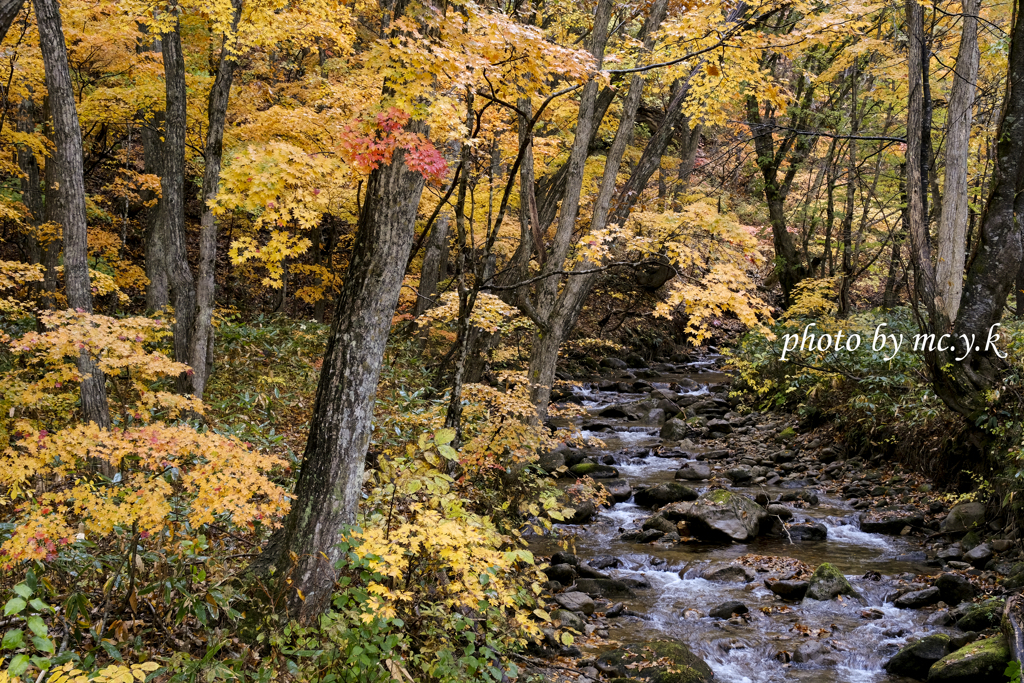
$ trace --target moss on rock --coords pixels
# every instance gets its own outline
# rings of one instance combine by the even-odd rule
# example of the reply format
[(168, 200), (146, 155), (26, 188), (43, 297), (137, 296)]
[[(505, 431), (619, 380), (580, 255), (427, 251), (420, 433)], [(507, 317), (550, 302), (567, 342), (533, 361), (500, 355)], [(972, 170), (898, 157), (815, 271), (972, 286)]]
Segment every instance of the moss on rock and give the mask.
[(862, 597), (852, 586), (842, 573), (830, 563), (821, 563), (810, 578), (806, 598), (824, 601), (834, 599), (840, 595), (847, 595), (858, 598)]
[(1007, 680), (1004, 671), (1010, 659), (1010, 649), (1002, 635), (974, 642), (940, 659), (930, 668), (927, 679), (928, 683), (995, 683)]

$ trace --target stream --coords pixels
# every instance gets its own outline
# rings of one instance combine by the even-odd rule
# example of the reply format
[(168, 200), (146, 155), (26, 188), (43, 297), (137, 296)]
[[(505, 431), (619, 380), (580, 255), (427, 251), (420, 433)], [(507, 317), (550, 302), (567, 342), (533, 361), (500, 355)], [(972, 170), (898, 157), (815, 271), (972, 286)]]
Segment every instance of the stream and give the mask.
[[(580, 561), (589, 563), (616, 580), (640, 580), (635, 596), (622, 600), (629, 616), (607, 619), (609, 638), (624, 644), (669, 640), (684, 642), (714, 670), (716, 680), (732, 683), (770, 683), (789, 681), (860, 683), (910, 681), (886, 674), (882, 665), (912, 636), (946, 630), (925, 623), (932, 611), (897, 608), (884, 598), (892, 593), (897, 577), (936, 572), (924, 565), (921, 542), (897, 536), (866, 533), (859, 530), (856, 511), (843, 500), (828, 497), (816, 483), (783, 479), (774, 486), (733, 486), (721, 473), (728, 466), (709, 460), (715, 480), (681, 482), (700, 492), (723, 487), (753, 498), (765, 492), (772, 499), (803, 484), (818, 495), (818, 505), (793, 510), (797, 518), (822, 523), (827, 530), (827, 540), (791, 542), (786, 538), (760, 536), (749, 543), (716, 544), (704, 542), (639, 543), (620, 539), (621, 533), (637, 529), (653, 512), (635, 505), (632, 498), (600, 510), (589, 523), (562, 527)], [(731, 562), (746, 554), (797, 559), (814, 568), (829, 561), (845, 575), (867, 603), (851, 599), (823, 601), (784, 602), (764, 586), (765, 572), (752, 582), (710, 582), (698, 576), (710, 563)], [(675, 471), (691, 460), (686, 457), (658, 457), (659, 427), (640, 421), (600, 417), (614, 431), (584, 432), (584, 436), (601, 439), (605, 446), (584, 448), (592, 461), (612, 464), (632, 487), (675, 481)], [(678, 395), (708, 394), (708, 386), (728, 381), (729, 377), (715, 370), (713, 357), (646, 380), (656, 389), (674, 389)], [(591, 416), (577, 421), (579, 425), (595, 420), (594, 412), (610, 404), (642, 400), (644, 393), (599, 392), (596, 382), (573, 389)], [(709, 610), (731, 599), (749, 607), (749, 613), (727, 619), (708, 617)], [(543, 556), (562, 550), (553, 539), (537, 539), (533, 549)], [(792, 657), (801, 646), (813, 652), (817, 647), (811, 640), (825, 643), (824, 651)], [(725, 447), (720, 443), (694, 439), (699, 450)]]

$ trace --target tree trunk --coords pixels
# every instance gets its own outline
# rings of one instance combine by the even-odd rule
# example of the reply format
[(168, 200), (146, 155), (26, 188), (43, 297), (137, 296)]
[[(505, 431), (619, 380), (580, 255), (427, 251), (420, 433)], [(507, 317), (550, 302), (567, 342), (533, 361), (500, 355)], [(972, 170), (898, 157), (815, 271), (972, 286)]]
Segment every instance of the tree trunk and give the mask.
[(442, 259), (447, 250), (449, 220), (447, 216), (442, 216), (437, 221), (431, 231), (424, 253), (418, 295), (413, 313), (414, 317), (419, 317), (435, 304), (437, 296), (437, 286), (441, 279)]
[(371, 173), (348, 268), (340, 294), (324, 360), (302, 465), (297, 480), (293, 505), (281, 528), (254, 566), (257, 571), (277, 566), (278, 587), (289, 615), (308, 624), (328, 606), (336, 578), (335, 564), (343, 557), (337, 546), (344, 527), (354, 521), (359, 500), (364, 462), (369, 444), (372, 412), (384, 349), (414, 238), (414, 222), (425, 179), (405, 166), (403, 151), (396, 151), (391, 163)]
[[(71, 309), (92, 313), (92, 298), (87, 251), (87, 232), (82, 143), (80, 127), (59, 10), (55, 0), (34, 0), (39, 37), (53, 126), (54, 156), (49, 162), (53, 167), (57, 197), (48, 197), (58, 201), (55, 216), (62, 228), (64, 244), (64, 270), (66, 294)], [(106, 428), (111, 424), (105, 385), (105, 377), (88, 354), (84, 352), (78, 358), (78, 368), (83, 378), (81, 384), (81, 401), (84, 420)]]
[(2, 42), (24, 4), (26, 0), (0, 0), (0, 42)]
[[(26, 238), (26, 250), (31, 264), (43, 264), (46, 245), (40, 242), (37, 230), (43, 222), (43, 199), (41, 189), (40, 167), (31, 148), (20, 144), (17, 149), (17, 159), (19, 168), (23, 175), (20, 182), (22, 201), (28, 211), (28, 221), (33, 231)], [(22, 133), (32, 133), (35, 129), (35, 115), (34, 104), (31, 98), (27, 98), (18, 103), (16, 125), (18, 131)]]
[[(210, 206), (218, 192), (222, 161), (224, 127), (236, 60), (231, 58), (228, 49), (229, 36), (225, 36), (214, 81), (208, 99), (208, 127), (204, 157), (205, 166), (202, 190), (204, 209), (201, 220), (199, 261), (197, 265), (196, 298), (196, 310), (190, 342), (189, 363), (193, 371), (191, 378), (192, 394), (197, 398), (202, 398), (211, 368), (207, 365), (207, 350), (213, 339), (212, 317), (215, 298), (215, 275), (217, 236), (217, 224)], [(241, 0), (233, 0), (234, 10), (232, 25), (232, 34), (237, 29), (241, 8)]]
[[(173, 332), (175, 361), (188, 364), (192, 362), (192, 336), (196, 315), (196, 288), (187, 253), (184, 215), (185, 155), (187, 112), (184, 56), (182, 50), (180, 33), (176, 25), (175, 30), (162, 35), (161, 43), (164, 65), (166, 108), (161, 183), (162, 201), (162, 226), (165, 262), (175, 317)], [(192, 392), (192, 382), (187, 372), (177, 379), (178, 392), (185, 394)], [(205, 365), (205, 346), (203, 360)]]
[(938, 258), (936, 269), (937, 294), (941, 296), (945, 317), (950, 320), (956, 320), (962, 291), (969, 204), (968, 185), (968, 163), (974, 99), (980, 56), (977, 39), (977, 22), (978, 0), (963, 0), (962, 31), (948, 111), (949, 124), (946, 142), (944, 193), (938, 235)]
[(850, 111), (851, 115), (851, 138), (849, 142), (845, 215), (842, 222), (841, 233), (843, 254), (842, 259), (842, 276), (840, 285), (839, 306), (839, 312), (842, 317), (846, 317), (850, 311), (850, 290), (852, 286), (854, 277), (852, 228), (854, 216), (857, 182), (856, 172), (857, 164), (857, 145), (854, 137), (858, 132), (857, 109), (857, 84), (858, 72), (855, 60), (852, 76), (851, 101)]

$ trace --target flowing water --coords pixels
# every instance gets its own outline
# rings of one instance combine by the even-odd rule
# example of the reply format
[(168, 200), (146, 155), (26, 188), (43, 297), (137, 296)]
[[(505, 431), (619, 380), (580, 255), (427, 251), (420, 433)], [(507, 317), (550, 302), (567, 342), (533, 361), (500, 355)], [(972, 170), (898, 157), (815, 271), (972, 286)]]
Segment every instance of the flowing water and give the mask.
[[(733, 683), (773, 683), (785, 681), (870, 683), (910, 680), (889, 676), (881, 667), (911, 636), (942, 630), (924, 623), (931, 612), (896, 608), (884, 599), (893, 589), (895, 574), (929, 572), (926, 566), (896, 558), (921, 548), (912, 541), (859, 531), (854, 511), (839, 500), (828, 498), (819, 490), (820, 505), (796, 511), (799, 517), (823, 523), (828, 529), (828, 540), (790, 543), (787, 539), (761, 537), (748, 544), (715, 545), (706, 543), (640, 544), (618, 539), (622, 531), (636, 529), (652, 512), (627, 501), (600, 511), (589, 524), (563, 527), (573, 538), (575, 551), (582, 561), (609, 556), (618, 560), (618, 567), (603, 570), (614, 578), (641, 579), (651, 587), (636, 589), (636, 597), (624, 600), (626, 608), (642, 615), (609, 619), (611, 638), (626, 644), (668, 639), (685, 642), (711, 666), (717, 680)], [(797, 559), (815, 567), (826, 561), (836, 565), (863, 596), (867, 604), (849, 598), (824, 602), (784, 603), (764, 586), (761, 573), (755, 583), (713, 583), (697, 577), (710, 562), (728, 562), (748, 553)], [(620, 474), (636, 489), (638, 485), (674, 481), (674, 474), (688, 459), (657, 457), (650, 450), (660, 443), (657, 429), (600, 417), (619, 432), (584, 434), (603, 440), (604, 448), (589, 448), (593, 459), (611, 455)], [(829, 644), (828, 653), (812, 662), (786, 664), (782, 651), (793, 652), (809, 638), (800, 634), (809, 630)], [(699, 388), (689, 393), (707, 393), (707, 385), (729, 379), (720, 373), (702, 371), (711, 363), (694, 364), (694, 372), (650, 380), (657, 389), (686, 378), (699, 382)], [(643, 394), (602, 393), (584, 385), (579, 391), (588, 408), (640, 399)], [(719, 619), (706, 616), (712, 608), (728, 600), (740, 600), (750, 609), (745, 618)], [(773, 498), (784, 489), (729, 487), (752, 498), (764, 490)], [(547, 555), (561, 549), (550, 541), (539, 541), (535, 550)], [(702, 492), (708, 482), (683, 482)]]

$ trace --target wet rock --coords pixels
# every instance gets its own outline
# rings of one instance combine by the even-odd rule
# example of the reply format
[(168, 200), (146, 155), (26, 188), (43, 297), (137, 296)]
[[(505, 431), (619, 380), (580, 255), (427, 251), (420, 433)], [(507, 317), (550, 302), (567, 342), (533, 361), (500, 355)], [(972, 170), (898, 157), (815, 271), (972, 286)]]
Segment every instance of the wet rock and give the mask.
[(807, 663), (819, 658), (826, 652), (826, 648), (820, 641), (814, 640), (810, 640), (799, 645), (793, 655), (793, 661), (797, 663)]
[(739, 485), (750, 481), (754, 476), (751, 469), (744, 467), (728, 469), (725, 474), (733, 483)]
[(602, 572), (588, 564), (582, 563), (575, 568), (579, 577), (595, 579), (607, 579), (612, 578), (607, 573)]
[(738, 601), (728, 601), (717, 606), (710, 610), (709, 616), (721, 619), (727, 619), (731, 617), (735, 614), (745, 614), (750, 611), (744, 604)]
[(624, 369), (628, 367), (628, 364), (624, 360), (614, 357), (605, 357), (600, 361), (599, 366), (614, 369)]
[(599, 570), (620, 567), (621, 561), (619, 558), (611, 556), (598, 556), (593, 558), (589, 561), (589, 565), (594, 568)]
[(1009, 550), (1013, 547), (1013, 541), (1006, 539), (1000, 539), (994, 540), (991, 543), (993, 550), (1000, 553), (1005, 552)]
[(653, 641), (624, 648), (603, 654), (598, 660), (597, 667), (607, 676), (618, 683), (622, 681), (648, 683), (709, 683), (715, 676), (710, 667), (687, 646), (681, 642), (669, 641)]
[(574, 515), (565, 521), (569, 524), (582, 524), (591, 520), (596, 513), (597, 509), (596, 504), (591, 500), (587, 500), (574, 504)]
[(936, 557), (941, 560), (949, 561), (950, 560), (960, 560), (963, 556), (963, 552), (959, 543), (955, 543), (948, 547), (940, 550), (936, 553)]
[(877, 514), (867, 513), (861, 517), (860, 528), (863, 532), (893, 535), (899, 535), (904, 527), (921, 528), (924, 524), (924, 516), (919, 513), (908, 513), (901, 511)]
[(660, 437), (665, 440), (672, 441), (680, 441), (686, 438), (694, 430), (683, 421), (678, 419), (671, 419), (666, 421), (660, 432)]
[(675, 479), (692, 480), (697, 481), (711, 478), (711, 469), (708, 465), (697, 462), (692, 463), (688, 463), (675, 473)]
[(697, 492), (686, 486), (673, 482), (652, 486), (639, 488), (634, 491), (633, 497), (634, 503), (641, 507), (652, 508), (661, 507), (675, 502), (696, 500), (698, 496)]
[(714, 490), (703, 493), (684, 513), (684, 518), (693, 534), (699, 538), (715, 541), (731, 541), (746, 542), (757, 536), (761, 531), (762, 524), (767, 518), (767, 512), (751, 499), (738, 493), (724, 490)]
[(560, 609), (550, 613), (553, 619), (561, 622), (562, 626), (574, 629), (578, 631), (583, 631), (585, 623), (583, 619), (573, 612), (565, 609)]
[(572, 553), (564, 552), (556, 552), (551, 558), (550, 565), (563, 564), (567, 564), (573, 566), (578, 566), (580, 563), (578, 557)]
[[(639, 543), (649, 543), (660, 539), (665, 536), (665, 532), (654, 529), (650, 529), (645, 531), (642, 531), (635, 535), (634, 540)], [(625, 535), (621, 538), (625, 539)]]
[(1010, 651), (1004, 637), (1000, 635), (995, 637), (974, 642), (944, 657), (935, 663), (928, 671), (927, 683), (994, 683), (1006, 680), (1003, 673), (1010, 659)]
[(949, 653), (949, 636), (942, 634), (933, 634), (905, 646), (885, 664), (885, 670), (892, 675), (908, 677), (923, 680), (927, 677), (930, 667)]
[(860, 594), (856, 591), (842, 573), (830, 563), (822, 563), (810, 578), (806, 598), (823, 601), (834, 599), (840, 595), (847, 595), (860, 598)]
[(580, 463), (569, 468), (569, 472), (578, 478), (586, 476), (596, 479), (606, 479), (617, 478), (619, 474), (616, 468), (606, 465), (602, 465), (594, 463)]
[(894, 602), (894, 606), (904, 609), (915, 609), (934, 604), (940, 601), (940, 589), (934, 586), (922, 590), (909, 592), (898, 597)]
[(739, 582), (748, 583), (756, 580), (756, 572), (751, 568), (737, 564), (712, 564), (701, 572), (700, 577), (708, 581), (717, 582)]
[(992, 559), (993, 555), (993, 549), (988, 543), (982, 543), (964, 554), (964, 560), (970, 563), (977, 568), (984, 568), (988, 561)]
[(656, 408), (649, 411), (644, 419), (647, 424), (658, 426), (664, 424), (667, 418), (666, 411), (660, 408)]
[(827, 539), (827, 527), (821, 523), (808, 521), (801, 523), (788, 525), (787, 529), (790, 537), (795, 541), (818, 541)]
[(965, 601), (971, 600), (978, 594), (979, 590), (965, 578), (957, 574), (948, 573), (944, 573), (935, 580), (934, 585), (939, 588), (942, 601), (950, 605), (957, 605)]
[(576, 582), (577, 589), (593, 597), (615, 598), (630, 597), (635, 597), (634, 592), (624, 583), (620, 581), (612, 579), (597, 579), (579, 578)]
[(676, 524), (659, 515), (655, 515), (645, 520), (642, 526), (642, 530), (655, 529), (661, 531), (666, 534), (676, 532)]
[(581, 425), (581, 429), (586, 431), (600, 433), (615, 433), (615, 427), (609, 423), (597, 420), (589, 420), (591, 421), (586, 421)]
[(624, 605), (621, 601), (613, 605), (605, 612), (605, 616), (609, 618), (614, 618), (620, 616), (624, 610)]
[(977, 604), (971, 605), (961, 617), (957, 620), (956, 625), (961, 631), (979, 631), (999, 626), (1002, 617), (1005, 601), (1000, 599), (989, 599)]
[(793, 510), (785, 505), (775, 503), (773, 504), (768, 504), (766, 508), (768, 515), (777, 516), (784, 521), (787, 521), (793, 518), (794, 514)]
[(722, 434), (731, 434), (733, 431), (733, 425), (729, 421), (721, 419), (713, 419), (708, 422), (708, 427), (709, 431)]
[(941, 530), (946, 532), (955, 533), (966, 532), (984, 523), (985, 515), (985, 505), (977, 502), (965, 502), (955, 505), (941, 524)]
[(764, 583), (767, 588), (780, 597), (787, 600), (799, 601), (804, 598), (809, 587), (809, 581), (783, 580), (776, 580), (766, 579)]
[(557, 448), (541, 455), (537, 463), (539, 467), (550, 474), (562, 467), (566, 466), (564, 449)]
[(628, 500), (633, 494), (631, 486), (627, 480), (621, 479), (613, 479), (604, 481), (602, 484), (609, 494), (612, 499), (616, 502), (623, 502)]
[(643, 357), (636, 353), (630, 353), (623, 358), (628, 367), (633, 368), (647, 368), (648, 364)]
[(565, 609), (574, 612), (580, 612), (588, 616), (594, 613), (596, 605), (592, 598), (584, 592), (572, 591), (573, 592), (561, 593), (554, 596), (555, 601)]
[(557, 581), (564, 585), (570, 585), (575, 581), (577, 574), (573, 566), (566, 564), (555, 564), (542, 571), (551, 580)]

